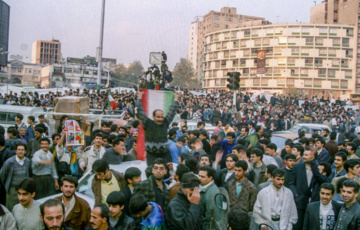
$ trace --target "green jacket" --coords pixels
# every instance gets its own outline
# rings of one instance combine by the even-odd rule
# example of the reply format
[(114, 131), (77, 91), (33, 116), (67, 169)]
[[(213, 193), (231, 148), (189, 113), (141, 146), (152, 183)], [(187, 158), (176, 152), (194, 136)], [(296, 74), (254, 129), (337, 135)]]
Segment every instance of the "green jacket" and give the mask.
[[(220, 209), (216, 207), (215, 202), (215, 195), (221, 192), (214, 182), (212, 184), (204, 189), (201, 189), (200, 193), (201, 199), (200, 201), (201, 213), (202, 218), (205, 225), (209, 230), (214, 229), (226, 229), (227, 225), (227, 223), (226, 218), (223, 218), (223, 214), (227, 212)], [(221, 226), (216, 226), (216, 225), (214, 221), (216, 221), (216, 223)], [(211, 221), (212, 223), (212, 218), (214, 218), (214, 220), (212, 224)], [(211, 227), (210, 229), (210, 225), (211, 223)]]

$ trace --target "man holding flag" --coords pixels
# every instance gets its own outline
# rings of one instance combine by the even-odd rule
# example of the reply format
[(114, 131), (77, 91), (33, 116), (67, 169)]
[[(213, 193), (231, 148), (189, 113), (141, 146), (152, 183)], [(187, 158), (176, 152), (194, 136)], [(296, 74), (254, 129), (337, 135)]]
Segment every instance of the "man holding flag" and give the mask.
[[(152, 165), (154, 160), (158, 158), (163, 158), (167, 162), (172, 162), (168, 145), (167, 130), (175, 115), (175, 111), (179, 106), (178, 99), (181, 93), (175, 93), (171, 91), (162, 91), (146, 90), (138, 91), (137, 115), (142, 123), (142, 126), (145, 132), (145, 143), (141, 143), (140, 144), (141, 138), (138, 138), (138, 154), (144, 154), (145, 149), (147, 153), (147, 164)], [(148, 118), (152, 114), (153, 119)], [(145, 148), (141, 149), (141, 148), (145, 144)]]

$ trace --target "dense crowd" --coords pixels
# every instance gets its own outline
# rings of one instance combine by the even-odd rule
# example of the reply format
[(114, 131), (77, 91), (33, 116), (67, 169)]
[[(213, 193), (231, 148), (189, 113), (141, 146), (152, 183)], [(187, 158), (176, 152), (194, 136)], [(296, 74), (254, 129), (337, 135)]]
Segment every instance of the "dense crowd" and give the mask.
[[(166, 114), (161, 110), (155, 110), (149, 118), (142, 107), (143, 92), (117, 91), (110, 93), (117, 103), (118, 110), (124, 111), (127, 125), (119, 126), (109, 121), (103, 121), (100, 129), (94, 129), (91, 122), (84, 120), (80, 122), (87, 144), (80, 146), (66, 145), (64, 125), (69, 116), (63, 115), (55, 133), (50, 133), (48, 124), (44, 120), (44, 114), (37, 118), (29, 116), (25, 125), (23, 115), (19, 114), (15, 117), (16, 126), (5, 129), (0, 126), (0, 184), (1, 188), (0, 207), (0, 229), (192, 229), (253, 229), (260, 223), (277, 230), (294, 229), (360, 229), (359, 179), (360, 169), (360, 112), (351, 102), (328, 97), (312, 97), (274, 94), (270, 97), (246, 92), (237, 96), (233, 105), (232, 92), (220, 91), (192, 94), (187, 89), (175, 93), (175, 100)], [(57, 97), (68, 95), (90, 97), (90, 107), (102, 110), (107, 107), (108, 95), (94, 90), (70, 90), (63, 95), (51, 93), (41, 96), (32, 93), (17, 95), (11, 93), (0, 100), (6, 104), (14, 104), (44, 106), (44, 110), (55, 105)], [(279, 152), (277, 144), (270, 142), (274, 132), (288, 130), (300, 123), (313, 123), (329, 126), (318, 133), (305, 134), (305, 130), (299, 129), (297, 137), (287, 140)], [(75, 194), (78, 184), (78, 178), (90, 171), (95, 174), (91, 186), (95, 204), (92, 208), (84, 199)], [(137, 147), (141, 144), (145, 145), (147, 167), (145, 171), (146, 179), (142, 179), (142, 171), (135, 167), (128, 167), (124, 173), (111, 169), (109, 165), (119, 165), (141, 158)], [(150, 82), (155, 81), (145, 73), (139, 84), (139, 89), (148, 88)], [(140, 125), (144, 131), (145, 143), (138, 143)], [(190, 131), (189, 124), (194, 120), (196, 128)]]

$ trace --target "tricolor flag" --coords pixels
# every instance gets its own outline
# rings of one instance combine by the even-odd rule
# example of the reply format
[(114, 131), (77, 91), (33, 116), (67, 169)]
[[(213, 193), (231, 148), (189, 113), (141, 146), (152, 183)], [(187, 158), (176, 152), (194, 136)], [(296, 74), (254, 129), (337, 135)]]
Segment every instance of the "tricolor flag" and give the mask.
[(109, 92), (108, 97), (108, 107), (107, 105), (108, 109), (112, 108), (110, 109), (115, 110), (118, 106), (116, 102), (113, 98)]
[[(164, 111), (164, 117), (165, 117), (171, 106), (174, 100), (174, 92), (172, 91), (167, 91), (153, 90), (143, 89), (142, 103), (144, 110), (144, 111), (151, 120), (154, 116), (152, 114), (154, 110), (159, 109), (163, 111)], [(143, 124), (140, 124), (139, 129), (139, 134), (137, 140), (137, 151), (138, 159), (141, 160), (145, 160), (145, 138), (144, 131), (142, 125)]]

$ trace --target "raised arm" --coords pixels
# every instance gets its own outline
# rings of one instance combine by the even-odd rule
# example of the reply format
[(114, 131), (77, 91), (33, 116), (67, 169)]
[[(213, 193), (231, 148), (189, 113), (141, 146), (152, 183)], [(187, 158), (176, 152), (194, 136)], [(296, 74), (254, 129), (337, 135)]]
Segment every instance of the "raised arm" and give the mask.
[(143, 92), (142, 91), (138, 91), (137, 95), (138, 97), (137, 110), (137, 114), (136, 114), (137, 116), (143, 124), (145, 123), (147, 119), (149, 119), (146, 114), (143, 108), (142, 101)]
[(167, 121), (171, 122), (174, 118), (176, 109), (179, 107), (179, 103), (178, 100), (180, 96), (180, 93), (175, 93), (174, 100), (174, 101), (171, 106), (165, 118), (166, 120), (167, 118)]

